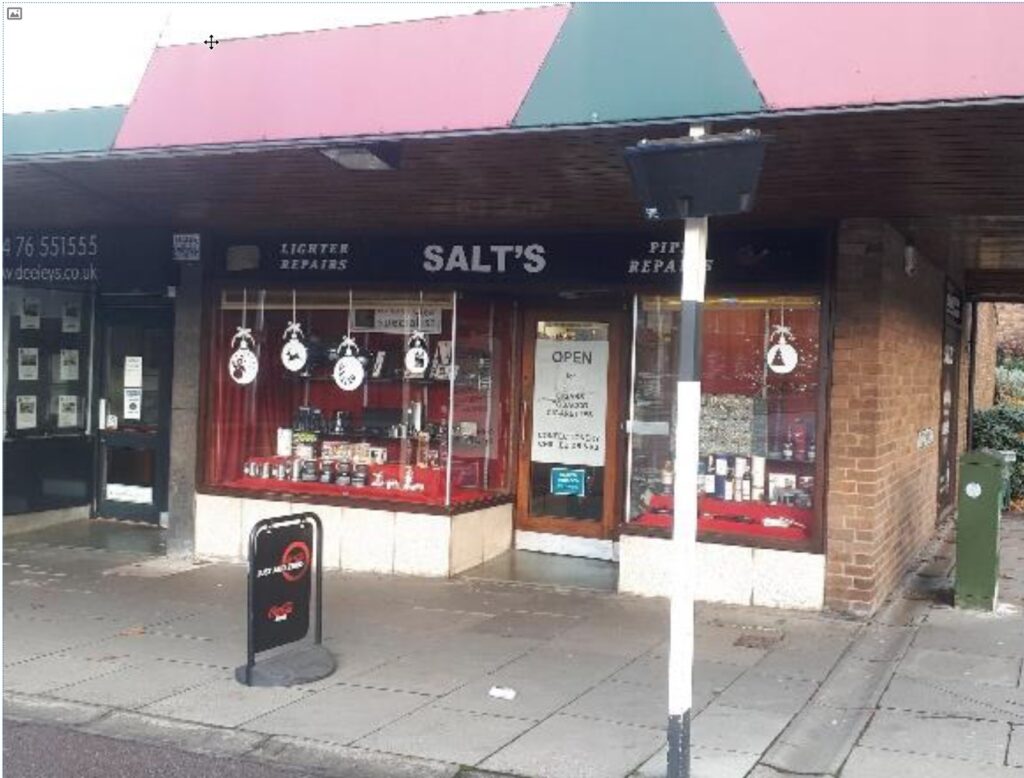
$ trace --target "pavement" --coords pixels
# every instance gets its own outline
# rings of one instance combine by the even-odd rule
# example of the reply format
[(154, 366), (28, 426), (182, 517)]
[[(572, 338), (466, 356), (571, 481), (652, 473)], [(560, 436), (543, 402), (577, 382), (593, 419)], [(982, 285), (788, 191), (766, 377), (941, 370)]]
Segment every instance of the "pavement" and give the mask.
[[(245, 567), (166, 558), (133, 543), (134, 528), (117, 526), (102, 545), (88, 542), (92, 529), (15, 535), (4, 540), (4, 661), (5, 775), (32, 778), (64, 744), (87, 743), (118, 765), (159, 763), (174, 751), (200, 774), (233, 775), (213, 764), (279, 768), (281, 775), (446, 777), (646, 778), (664, 776), (668, 602), (564, 585), (538, 585), (471, 578), (447, 580), (326, 573), (324, 641), (339, 660), (337, 673), (313, 684), (289, 688), (247, 688), (232, 679), (245, 654)], [(706, 605), (697, 606), (692, 778), (762, 778), (796, 774), (848, 778), (1024, 778), (1024, 516), (1003, 520), (1001, 605), (996, 613), (958, 612), (947, 605), (952, 546), (938, 543), (906, 590), (867, 623), (826, 614)], [(512, 701), (489, 696), (491, 687), (513, 688)], [(47, 741), (40, 726), (61, 733)]]

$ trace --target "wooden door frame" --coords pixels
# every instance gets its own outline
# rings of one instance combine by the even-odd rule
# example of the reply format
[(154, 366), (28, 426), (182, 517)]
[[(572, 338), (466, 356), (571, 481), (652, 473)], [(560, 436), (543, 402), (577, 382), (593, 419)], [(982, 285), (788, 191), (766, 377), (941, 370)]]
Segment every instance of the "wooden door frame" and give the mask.
[[(622, 424), (624, 389), (622, 370), (627, 321), (625, 311), (617, 307), (596, 306), (567, 309), (561, 308), (524, 306), (521, 319), (521, 338), (520, 373), (522, 380), (518, 419), (521, 430), (517, 455), (515, 530), (521, 530), (599, 539), (613, 539), (621, 510), (624, 465)], [(609, 329), (608, 387), (605, 434), (605, 495), (601, 521), (574, 520), (551, 516), (533, 516), (529, 514), (531, 472), (533, 391), (535, 376), (534, 360), (537, 322), (547, 320), (607, 322)]]

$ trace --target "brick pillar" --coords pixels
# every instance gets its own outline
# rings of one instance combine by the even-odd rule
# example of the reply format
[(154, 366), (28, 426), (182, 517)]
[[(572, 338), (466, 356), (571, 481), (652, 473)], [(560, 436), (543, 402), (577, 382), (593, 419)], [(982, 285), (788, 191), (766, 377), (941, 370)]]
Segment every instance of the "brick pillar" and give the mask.
[[(924, 260), (912, 278), (903, 273), (903, 238), (881, 220), (860, 219), (846, 221), (840, 227), (835, 295), (835, 322), (830, 413), (826, 595), (826, 604), (834, 609), (865, 616), (875, 610), (899, 582), (911, 557), (926, 544), (935, 528), (937, 508), (938, 438), (943, 308), (945, 273)], [(923, 433), (931, 430), (932, 442)]]
[(835, 285), (835, 319), (830, 402), (827, 513), (826, 604), (831, 608), (863, 614), (871, 612), (875, 598), (876, 518), (877, 511), (878, 429), (881, 418), (878, 379), (880, 368), (881, 285), (884, 250), (883, 223), (872, 220), (845, 221), (840, 227)]
[(174, 365), (171, 404), (169, 510), (169, 521), (167, 537), (167, 554), (174, 556), (190, 556), (194, 550), (195, 499), (200, 355), (200, 340), (202, 305), (202, 267), (197, 264), (183, 264), (175, 304)]

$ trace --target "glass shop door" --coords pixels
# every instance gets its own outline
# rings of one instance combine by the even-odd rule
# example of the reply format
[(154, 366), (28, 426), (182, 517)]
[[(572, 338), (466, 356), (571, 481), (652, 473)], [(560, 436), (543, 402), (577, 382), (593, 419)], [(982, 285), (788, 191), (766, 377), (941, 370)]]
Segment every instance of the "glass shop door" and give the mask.
[(621, 347), (623, 322), (621, 313), (610, 311), (528, 311), (524, 317), (523, 362), (523, 393), (517, 493), (516, 529), (602, 539), (611, 537), (621, 507), (617, 496), (620, 485), (620, 399), (624, 365)]
[(97, 415), (98, 440), (96, 516), (146, 522), (157, 524), (167, 510), (169, 465), (169, 437), (171, 374), (173, 347), (173, 311), (168, 307), (158, 308), (122, 308), (105, 310), (99, 332), (101, 353)]

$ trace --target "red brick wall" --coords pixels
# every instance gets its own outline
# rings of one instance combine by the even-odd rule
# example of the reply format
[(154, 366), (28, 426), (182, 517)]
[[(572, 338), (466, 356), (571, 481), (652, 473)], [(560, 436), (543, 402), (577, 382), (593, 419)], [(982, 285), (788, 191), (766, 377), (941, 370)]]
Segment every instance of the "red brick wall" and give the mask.
[[(1001, 331), (1001, 326), (997, 331), (997, 305), (990, 303), (980, 303), (977, 307), (978, 319), (976, 348), (975, 387), (974, 401), (976, 409), (981, 410), (989, 408), (994, 404), (995, 388), (995, 369), (997, 338)], [(1024, 318), (1022, 318), (1022, 331), (1024, 331)], [(1024, 306), (1020, 306), (1023, 313)], [(1024, 348), (1024, 339), (1021, 346)]]
[[(940, 372), (945, 274), (925, 260), (920, 261), (916, 275), (907, 278), (903, 270), (903, 237), (879, 220), (848, 220), (840, 226), (835, 293), (835, 321), (830, 410), (826, 602), (833, 609), (867, 615), (876, 609), (900, 580), (909, 561), (933, 534), (937, 513), (938, 429), (940, 406)], [(932, 429), (936, 442), (918, 449), (918, 435), (924, 429)]]
[(1024, 304), (1007, 304), (1001, 303), (996, 305), (998, 320), (998, 328), (997, 341), (999, 346), (1009, 353), (1024, 357)]

